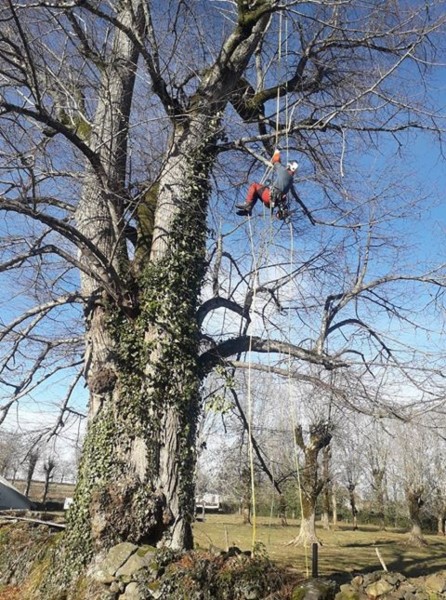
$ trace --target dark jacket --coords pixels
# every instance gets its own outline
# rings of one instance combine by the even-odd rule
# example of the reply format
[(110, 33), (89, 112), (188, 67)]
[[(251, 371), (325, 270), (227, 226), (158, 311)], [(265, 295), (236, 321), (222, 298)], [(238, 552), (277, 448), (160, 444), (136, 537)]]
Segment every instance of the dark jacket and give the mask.
[(275, 174), (274, 181), (273, 179), (272, 187), (280, 191), (281, 193), (286, 195), (293, 187), (293, 174), (288, 171), (286, 167), (279, 162), (274, 162), (273, 166)]

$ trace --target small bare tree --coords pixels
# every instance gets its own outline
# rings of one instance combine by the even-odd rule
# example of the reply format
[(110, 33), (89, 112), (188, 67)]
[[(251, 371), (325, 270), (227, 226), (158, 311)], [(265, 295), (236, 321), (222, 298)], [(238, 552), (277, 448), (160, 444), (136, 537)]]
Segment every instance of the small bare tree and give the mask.
[(27, 463), (26, 471), (26, 481), (24, 495), (28, 497), (29, 495), (33, 477), (38, 461), (40, 457), (40, 450), (37, 448), (32, 448), (28, 453), (26, 459), (26, 465)]
[(386, 477), (388, 454), (388, 435), (381, 431), (378, 424), (372, 429), (371, 438), (366, 447), (365, 457), (370, 474), (370, 483), (374, 498), (372, 498), (380, 528), (385, 529), (386, 497)]
[(17, 432), (2, 431), (2, 438), (0, 441), (0, 474), (4, 477), (10, 479), (13, 483), (24, 459), (24, 436)]
[(45, 504), (47, 498), (50, 482), (52, 480), (57, 463), (56, 462), (55, 458), (50, 456), (44, 461), (43, 468), (45, 478), (44, 479), (44, 487), (42, 495), (42, 503)]

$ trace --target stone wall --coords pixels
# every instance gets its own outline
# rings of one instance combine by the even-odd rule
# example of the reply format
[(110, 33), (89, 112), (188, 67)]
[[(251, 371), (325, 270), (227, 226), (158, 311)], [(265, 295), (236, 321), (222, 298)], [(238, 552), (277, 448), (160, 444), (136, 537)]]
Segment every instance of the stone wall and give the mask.
[(320, 579), (306, 581), (294, 588), (291, 600), (430, 600), (446, 600), (446, 571), (439, 572), (428, 576), (410, 579), (399, 573), (377, 571), (363, 575), (357, 575), (352, 578), (351, 582), (337, 586), (332, 581)]
[[(127, 543), (122, 543), (111, 548), (105, 556), (90, 567), (83, 582), (89, 588), (88, 600), (201, 600), (264, 600), (273, 598), (279, 600), (446, 600), (446, 570), (411, 580), (401, 574), (381, 571), (353, 576), (350, 582), (340, 586), (332, 580), (320, 578), (300, 581), (296, 573), (291, 574), (275, 566), (261, 550), (254, 556), (235, 547), (218, 554), (203, 551), (180, 553)], [(36, 586), (49, 564), (49, 551), (54, 545), (58, 536), (45, 527), (18, 525), (0, 526), (0, 590), (5, 586), (27, 586), (30, 576)]]

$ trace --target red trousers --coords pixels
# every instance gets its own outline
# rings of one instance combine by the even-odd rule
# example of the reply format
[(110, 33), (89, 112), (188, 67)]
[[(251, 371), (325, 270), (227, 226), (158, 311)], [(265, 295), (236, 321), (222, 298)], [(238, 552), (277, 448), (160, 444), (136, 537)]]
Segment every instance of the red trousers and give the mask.
[[(258, 199), (262, 201), (266, 207), (270, 208), (271, 196), (271, 190), (263, 185), (258, 183), (252, 183), (248, 190), (246, 199), (246, 203), (254, 206)], [(281, 200), (276, 200), (276, 206), (280, 202), (284, 202), (286, 199), (286, 195), (282, 195)]]
[(270, 199), (271, 195), (270, 193), (270, 189), (261, 184), (257, 183), (252, 183), (248, 190), (246, 199), (246, 203), (254, 205), (259, 198), (268, 208), (270, 205)]

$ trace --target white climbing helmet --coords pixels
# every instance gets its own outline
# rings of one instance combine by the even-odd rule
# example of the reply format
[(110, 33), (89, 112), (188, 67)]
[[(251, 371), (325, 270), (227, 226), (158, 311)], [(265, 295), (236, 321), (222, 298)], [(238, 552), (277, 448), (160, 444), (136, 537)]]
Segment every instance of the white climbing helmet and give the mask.
[(289, 171), (293, 172), (293, 173), (297, 171), (299, 165), (298, 164), (296, 161), (292, 161), (288, 163), (287, 168)]

